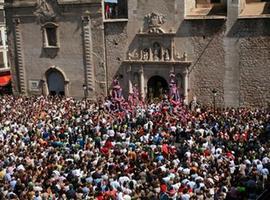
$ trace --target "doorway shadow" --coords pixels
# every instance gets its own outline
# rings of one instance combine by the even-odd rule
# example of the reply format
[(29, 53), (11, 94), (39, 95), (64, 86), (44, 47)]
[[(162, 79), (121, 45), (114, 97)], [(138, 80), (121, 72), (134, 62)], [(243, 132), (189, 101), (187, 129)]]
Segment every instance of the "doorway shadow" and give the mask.
[(168, 83), (167, 82), (163, 77), (156, 75), (157, 76), (153, 76), (148, 80), (147, 85), (147, 98), (151, 100), (152, 99), (158, 98), (162, 98), (164, 94), (167, 94), (169, 89)]

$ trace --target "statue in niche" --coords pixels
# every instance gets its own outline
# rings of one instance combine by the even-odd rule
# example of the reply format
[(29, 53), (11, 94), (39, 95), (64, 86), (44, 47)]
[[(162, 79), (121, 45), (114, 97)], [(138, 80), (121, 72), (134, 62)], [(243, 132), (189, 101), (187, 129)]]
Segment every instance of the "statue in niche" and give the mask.
[(136, 49), (132, 52), (129, 52), (128, 55), (128, 59), (131, 60), (138, 60), (139, 58), (139, 54), (137, 50)]
[(176, 60), (181, 60), (182, 59), (182, 55), (181, 57), (180, 53), (176, 53), (176, 54), (175, 56)]
[(149, 50), (150, 49), (144, 49), (143, 51), (142, 60), (149, 60), (150, 59)]
[(163, 57), (164, 55), (164, 61), (169, 61), (170, 59), (169, 49), (165, 49), (164, 53)]
[(187, 53), (185, 51), (183, 55), (183, 60), (186, 61), (187, 61)]
[(161, 52), (161, 48), (159, 44), (158, 43), (154, 43), (153, 48), (153, 59), (154, 61), (158, 61), (161, 60), (160, 54)]

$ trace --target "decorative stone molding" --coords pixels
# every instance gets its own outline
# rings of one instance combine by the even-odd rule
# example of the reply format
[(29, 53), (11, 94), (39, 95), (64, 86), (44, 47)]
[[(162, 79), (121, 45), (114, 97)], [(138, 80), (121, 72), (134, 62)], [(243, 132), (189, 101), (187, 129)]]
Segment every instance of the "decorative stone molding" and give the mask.
[(24, 65), (23, 57), (22, 38), (20, 26), (20, 19), (18, 18), (14, 18), (13, 21), (15, 28), (15, 33), (14, 31), (15, 37), (15, 50), (17, 66), (16, 65), (18, 72), (18, 81), (19, 83), (20, 93), (25, 94), (26, 94), (27, 89), (26, 88), (25, 72)]
[(175, 50), (174, 39), (176, 34), (172, 28), (169, 29), (169, 32), (164, 31), (161, 27), (165, 22), (165, 15), (159, 14), (153, 12), (145, 16), (145, 20), (147, 24), (147, 28), (145, 31), (142, 27), (137, 34), (139, 38), (139, 43), (138, 41), (139, 46), (135, 49), (132, 50), (127, 53), (127, 61), (133, 62), (135, 61), (147, 63), (148, 62), (160, 62), (165, 63), (163, 62), (183, 61), (187, 61), (185, 57), (175, 55)]
[(83, 34), (84, 48), (85, 67), (86, 75), (86, 82), (85, 80), (88, 89), (93, 91), (95, 87), (94, 86), (95, 81), (94, 80), (94, 70), (92, 54), (92, 43), (91, 24), (91, 20), (89, 16), (87, 15), (86, 15), (82, 17)]
[(133, 51), (128, 53), (128, 60), (139, 60), (140, 59), (140, 55), (137, 49), (136, 49)]
[(164, 30), (160, 27), (166, 22), (165, 19), (164, 15), (160, 14), (158, 14), (153, 12), (145, 16), (146, 20), (148, 24), (148, 33), (164, 33)]

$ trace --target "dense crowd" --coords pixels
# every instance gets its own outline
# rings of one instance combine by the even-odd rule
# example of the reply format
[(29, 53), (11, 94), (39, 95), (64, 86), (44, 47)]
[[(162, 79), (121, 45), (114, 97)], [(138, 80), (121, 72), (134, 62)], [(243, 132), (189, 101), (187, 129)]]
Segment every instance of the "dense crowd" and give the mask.
[(225, 199), (255, 199), (267, 186), (269, 181), (270, 155), (269, 147), (270, 125), (270, 111), (244, 108), (219, 110), (214, 113), (211, 108), (196, 108), (193, 112), (184, 106), (179, 106), (177, 110), (166, 98), (158, 103), (147, 104), (141, 103), (131, 109), (125, 108), (112, 109), (112, 102), (109, 97), (103, 101), (92, 102), (87, 100), (76, 100), (71, 98), (45, 97), (20, 97), (6, 96), (0, 98), (0, 199), (44, 200), (65, 199), (129, 200), (134, 199), (149, 200), (162, 199), (183, 200), (196, 199), (200, 200)]

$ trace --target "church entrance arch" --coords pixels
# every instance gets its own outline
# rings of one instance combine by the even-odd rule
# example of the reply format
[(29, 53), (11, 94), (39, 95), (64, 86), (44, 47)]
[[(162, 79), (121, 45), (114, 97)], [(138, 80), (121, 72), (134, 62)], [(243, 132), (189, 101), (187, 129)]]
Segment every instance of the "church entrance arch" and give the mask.
[(162, 77), (157, 75), (155, 76), (153, 76), (148, 80), (147, 85), (147, 96), (149, 100), (152, 100), (158, 98), (162, 98), (164, 94), (167, 94), (169, 89), (167, 81)]
[(49, 95), (59, 95), (64, 96), (65, 94), (65, 79), (63, 75), (59, 70), (55, 69), (49, 69), (51, 70), (47, 71), (46, 76), (47, 80), (48, 88)]

